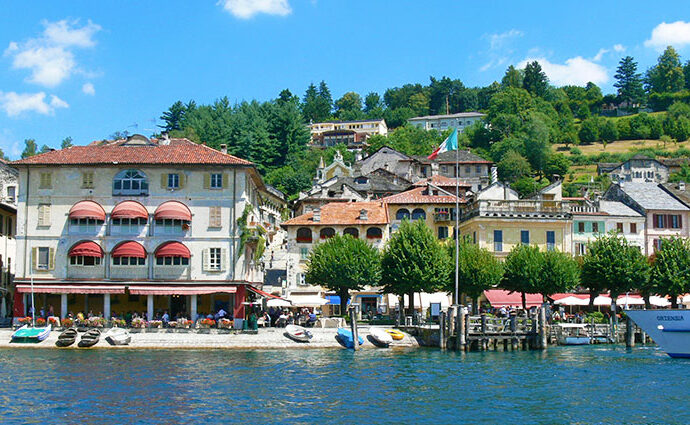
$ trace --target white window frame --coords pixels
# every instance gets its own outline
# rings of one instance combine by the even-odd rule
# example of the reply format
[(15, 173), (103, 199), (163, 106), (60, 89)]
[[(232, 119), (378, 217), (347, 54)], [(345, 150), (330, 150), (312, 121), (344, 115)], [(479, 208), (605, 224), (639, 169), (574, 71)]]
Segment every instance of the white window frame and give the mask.
[(185, 233), (183, 226), (186, 221), (177, 219), (156, 219), (156, 234), (161, 235), (180, 235)]
[[(81, 256), (71, 256), (69, 262), (70, 266), (89, 267), (93, 267), (100, 266), (101, 262), (101, 257)], [(92, 262), (94, 264), (87, 264)]]
[(70, 228), (69, 226), (70, 233), (82, 234), (89, 233), (97, 233), (101, 228), (103, 224), (103, 221), (90, 218), (74, 218), (70, 220)]
[[(125, 195), (134, 196), (148, 195), (149, 191), (149, 186), (148, 179), (145, 173), (136, 169), (127, 169), (118, 172), (113, 180), (113, 195), (117, 196), (121, 196)], [(137, 189), (133, 189), (134, 183), (139, 187)], [(126, 189), (125, 186), (129, 186)]]
[(112, 262), (113, 266), (146, 266), (146, 258), (134, 257), (113, 257)]
[(213, 189), (222, 189), (223, 187), (223, 174), (221, 173), (210, 173), (210, 188)]
[(180, 175), (176, 173), (170, 173), (169, 175), (168, 173), (167, 184), (167, 188), (170, 189), (179, 189), (180, 187)]
[(209, 256), (209, 260), (208, 267), (210, 271), (220, 271), (222, 268), (222, 248), (209, 248), (208, 254)]
[(137, 235), (141, 233), (147, 222), (147, 220), (140, 218), (115, 218), (111, 220), (111, 233), (119, 235)]

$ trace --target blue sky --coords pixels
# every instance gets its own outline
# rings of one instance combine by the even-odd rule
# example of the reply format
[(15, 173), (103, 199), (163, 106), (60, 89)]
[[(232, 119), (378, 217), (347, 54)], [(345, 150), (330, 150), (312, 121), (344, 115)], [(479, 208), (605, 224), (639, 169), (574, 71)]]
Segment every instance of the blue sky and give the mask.
[(235, 101), (274, 98), (284, 87), (301, 96), (310, 82), (327, 81), (335, 99), (351, 89), (363, 95), (410, 82), (427, 83), (429, 76), (460, 78), (467, 86), (486, 85), (501, 78), (507, 66), (538, 58), (554, 84), (595, 82), (611, 93), (616, 64), (627, 53), (639, 61), (642, 72), (653, 63), (666, 45), (675, 45), (685, 60), (690, 58), (690, 3), (682, 0), (659, 3), (628, 1), (623, 7), (616, 2), (493, 1), (477, 2), (455, 1), (314, 0), (130, 1), (0, 1), (0, 148), (14, 159), (20, 155), (24, 138), (35, 138), (40, 144), (58, 147), (61, 139), (70, 135), (78, 145), (106, 137), (118, 129), (149, 134), (161, 123), (158, 116), (176, 100), (208, 103), (224, 95)]

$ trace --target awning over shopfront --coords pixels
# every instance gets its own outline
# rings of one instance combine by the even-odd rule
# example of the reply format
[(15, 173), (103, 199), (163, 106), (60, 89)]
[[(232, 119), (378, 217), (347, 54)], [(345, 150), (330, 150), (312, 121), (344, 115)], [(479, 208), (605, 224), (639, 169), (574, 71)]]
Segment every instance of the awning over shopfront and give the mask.
[(129, 286), (129, 292), (133, 295), (203, 295), (217, 293), (237, 293), (237, 286), (191, 286), (187, 287), (173, 286), (164, 286), (150, 285), (148, 286)]
[(156, 210), (154, 214), (154, 219), (177, 219), (187, 221), (191, 221), (192, 217), (191, 213), (188, 207), (182, 203), (177, 201), (167, 201), (160, 205)]
[(168, 242), (160, 246), (159, 246), (155, 253), (155, 257), (175, 257), (190, 258), (191, 256), (189, 249), (180, 242)]
[(128, 241), (121, 243), (114, 248), (111, 254), (113, 258), (121, 257), (125, 257), (146, 258), (146, 250), (142, 245), (137, 242), (133, 241)]
[(254, 287), (248, 284), (247, 289), (250, 291), (260, 296), (270, 299), (283, 299), (278, 296), (269, 293)]
[[(327, 294), (326, 299), (328, 302), (328, 304), (335, 305), (339, 305), (341, 304), (341, 300), (340, 296), (336, 295), (328, 295)], [(348, 299), (347, 304), (349, 305), (352, 299), (352, 297)]]
[[(492, 307), (522, 307), (522, 294), (518, 292), (514, 292), (510, 293), (509, 291), (497, 289), (493, 289), (491, 290), (485, 290), (484, 295)], [(526, 298), (526, 304), (527, 308), (542, 305), (543, 301), (542, 295), (538, 294), (525, 294)]]
[(105, 221), (106, 214), (102, 206), (96, 202), (89, 200), (86, 200), (75, 203), (70, 210), (68, 215), (70, 219), (81, 219), (81, 218), (98, 220)]
[(134, 218), (140, 218), (148, 220), (148, 212), (145, 207), (141, 204), (135, 201), (123, 201), (115, 206), (111, 213), (111, 219)]
[(73, 256), (96, 257), (102, 258), (104, 256), (102, 248), (96, 242), (90, 241), (84, 241), (76, 244), (72, 247), (68, 253), (68, 256), (73, 257)]
[[(104, 286), (82, 285), (33, 285), (33, 292), (36, 293), (59, 294), (125, 294), (125, 286)], [(18, 284), (15, 289), (19, 293), (31, 293), (31, 284)]]

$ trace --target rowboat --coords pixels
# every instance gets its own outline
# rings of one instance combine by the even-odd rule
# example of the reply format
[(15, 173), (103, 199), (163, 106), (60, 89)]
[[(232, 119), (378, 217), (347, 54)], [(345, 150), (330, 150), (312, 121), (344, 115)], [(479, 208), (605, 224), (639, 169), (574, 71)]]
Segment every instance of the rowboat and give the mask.
[(312, 333), (303, 327), (295, 325), (286, 325), (285, 332), (286, 336), (298, 342), (308, 342), (313, 337)]
[(131, 334), (125, 329), (116, 327), (111, 329), (105, 334), (105, 338), (108, 343), (112, 345), (128, 345), (131, 341)]
[(72, 345), (76, 341), (78, 334), (76, 328), (70, 328), (62, 332), (58, 337), (58, 339), (55, 344), (59, 347), (66, 347)]
[(394, 340), (401, 340), (404, 338), (404, 334), (401, 332), (396, 330), (390, 329), (385, 330), (385, 332), (389, 334), (392, 338)]
[(384, 330), (380, 328), (370, 328), (370, 336), (374, 341), (376, 346), (384, 347), (388, 347), (392, 342), (393, 344), (393, 339), (391, 335)]
[[(337, 338), (348, 348), (354, 348), (354, 339), (352, 333), (349, 329), (343, 328), (337, 328)], [(359, 345), (362, 345), (364, 343), (364, 339), (359, 335), (358, 340)]]
[(25, 325), (15, 331), (12, 335), (12, 342), (21, 343), (37, 343), (42, 341), (46, 339), (49, 335), (51, 331), (51, 325), (44, 327), (40, 327), (38, 328), (33, 326)]
[(91, 329), (82, 335), (82, 336), (78, 344), (78, 346), (83, 348), (95, 346), (99, 341), (101, 333), (98, 329)]

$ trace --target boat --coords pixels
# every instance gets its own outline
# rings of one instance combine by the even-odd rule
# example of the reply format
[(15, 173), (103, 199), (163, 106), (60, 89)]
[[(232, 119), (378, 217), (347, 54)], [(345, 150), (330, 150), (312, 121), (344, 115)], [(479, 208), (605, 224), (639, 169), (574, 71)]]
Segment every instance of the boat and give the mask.
[(303, 327), (295, 325), (286, 325), (285, 332), (286, 336), (298, 342), (308, 342), (313, 337), (312, 333)]
[(396, 330), (390, 329), (385, 330), (385, 332), (389, 334), (392, 338), (394, 340), (401, 340), (404, 338), (404, 334), (401, 332)]
[(109, 330), (105, 335), (105, 338), (108, 343), (112, 345), (128, 345), (131, 341), (131, 335), (126, 329), (114, 327)]
[(59, 347), (66, 347), (72, 345), (77, 340), (78, 333), (76, 328), (69, 328), (61, 333), (58, 338), (55, 344)]
[(625, 310), (626, 315), (632, 319), (638, 327), (648, 334), (661, 349), (672, 358), (690, 358), (690, 310), (670, 309), (664, 309), (662, 310)]
[[(351, 330), (342, 327), (337, 329), (337, 338), (348, 348), (354, 348), (354, 339)], [(364, 343), (364, 339), (360, 336), (358, 336), (358, 342), (360, 346)]]
[(51, 331), (51, 325), (47, 325), (46, 327), (36, 327), (27, 325), (22, 326), (13, 333), (11, 338), (12, 342), (19, 343), (38, 343), (46, 339), (49, 335)]
[(389, 333), (384, 330), (380, 328), (371, 328), (369, 333), (375, 344), (380, 347), (388, 347), (393, 341), (392, 337)]
[(82, 336), (78, 344), (79, 347), (85, 348), (94, 346), (98, 343), (101, 335), (101, 332), (97, 329), (91, 329), (82, 335)]
[(558, 323), (556, 329), (557, 339), (558, 345), (588, 345), (592, 343), (592, 338), (587, 334), (586, 330), (587, 324), (569, 323)]

